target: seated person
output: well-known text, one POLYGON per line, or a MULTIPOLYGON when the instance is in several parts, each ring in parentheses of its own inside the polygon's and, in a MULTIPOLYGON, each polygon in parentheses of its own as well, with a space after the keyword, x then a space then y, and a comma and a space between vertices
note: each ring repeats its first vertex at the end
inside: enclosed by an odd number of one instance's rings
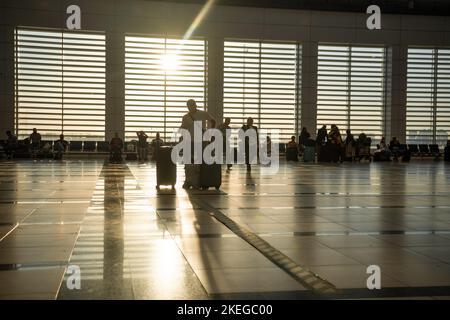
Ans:
POLYGON ((393 137, 391 141, 390 142, 388 147, 391 152, 392 155, 395 161, 397 161, 400 154, 400 143, 396 137, 393 137))
POLYGON ((160 138, 160 132, 156 133, 156 138, 151 141, 152 153, 152 160, 156 160, 157 158, 159 148, 163 145, 164 141, 160 138))
POLYGON ((148 142, 147 144, 148 135, 142 130, 138 132, 136 132, 138 139, 138 144, 137 142, 138 150, 138 160, 142 162, 143 161, 147 161, 147 155, 148 149, 147 151, 148 142))
POLYGON ((298 148, 298 145, 296 141, 295 142, 296 137, 294 136, 292 136, 290 141, 287 144, 287 148, 298 148))
POLYGON ((114 137, 111 139, 110 144, 110 161, 113 162, 121 162, 122 160, 122 156, 123 142, 121 138, 119 137, 117 132, 116 132, 114 137))
POLYGON ((378 159, 380 161, 390 161, 391 153, 385 141, 385 137, 382 137, 382 138, 380 142, 377 146, 377 149, 374 154, 374 159, 378 159))
POLYGON ((357 142, 357 144, 362 146, 366 144, 367 142, 367 137, 365 133, 360 133, 356 142, 357 142))
POLYGON ((7 139, 5 143, 4 149, 7 156, 7 159, 10 160, 17 149, 18 147, 18 141, 17 137, 8 130, 6 133, 8 138, 7 139))
POLYGON ((47 142, 42 146, 41 151, 43 155, 47 156, 51 154, 51 147, 50 143, 47 142))
POLYGON ((54 146, 54 154, 55 152, 54 159, 57 160, 62 160, 62 156, 66 151, 68 147, 68 143, 65 139, 64 141, 64 136, 62 133, 59 140, 55 141, 54 146))
POLYGON ((295 140, 295 136, 292 136, 290 141, 287 143, 286 148, 286 160, 289 161, 298 161, 298 145, 296 141, 295 140))
POLYGON ((370 154, 371 138, 367 137, 365 133, 361 133, 358 138, 356 142, 356 154, 359 160, 364 157, 369 159, 370 161, 370 154))

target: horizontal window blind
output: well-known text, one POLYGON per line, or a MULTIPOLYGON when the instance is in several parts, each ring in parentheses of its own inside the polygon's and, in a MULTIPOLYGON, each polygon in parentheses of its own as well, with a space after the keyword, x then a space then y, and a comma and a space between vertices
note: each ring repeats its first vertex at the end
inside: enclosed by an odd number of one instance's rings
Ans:
POLYGON ((450 49, 430 48, 408 48, 407 100, 407 116, 406 120, 407 132, 407 143, 416 144, 429 144, 436 143, 440 145, 445 145, 449 135, 450 129, 450 49))
POLYGON ((136 131, 145 130, 150 136, 159 132, 164 139, 169 139, 172 135, 173 131, 180 127, 182 116, 187 112, 186 103, 187 99, 195 99, 200 110, 205 108, 206 55, 206 46, 204 40, 188 40, 135 36, 125 36, 125 131, 127 139, 136 138, 136 131))
POLYGON ((434 49, 408 48, 407 93, 407 115, 406 117, 407 143, 428 144, 433 142, 434 134, 434 130, 433 126, 434 122, 435 96, 435 65, 436 67, 434 49))
POLYGON ((436 137, 434 142, 442 146, 446 144, 449 139, 450 133, 450 49, 438 49, 437 58, 436 79, 437 77, 436 86, 436 137))
POLYGON ((365 133, 373 139, 379 140, 383 134, 383 125, 385 102, 385 47, 348 46, 336 45, 319 45, 318 56, 318 86, 317 109, 317 129, 324 125, 336 124, 344 134, 346 129, 351 129, 354 134, 365 133))
POLYGON ((260 129, 280 129, 280 140, 287 140, 291 136, 296 134, 299 121, 299 91, 300 73, 299 56, 300 46, 292 43, 275 43, 257 42, 225 41, 224 48, 224 117, 232 118, 232 126, 238 128, 244 124, 248 116, 254 118, 256 126, 260 129))
POLYGON ((28 136, 33 128, 37 128, 44 139, 56 139, 62 132, 68 139, 97 140, 103 140, 105 129, 105 34, 96 32, 85 32, 59 31, 43 29, 16 28, 15 37, 15 106, 16 110, 15 119, 16 130, 20 138, 28 136))

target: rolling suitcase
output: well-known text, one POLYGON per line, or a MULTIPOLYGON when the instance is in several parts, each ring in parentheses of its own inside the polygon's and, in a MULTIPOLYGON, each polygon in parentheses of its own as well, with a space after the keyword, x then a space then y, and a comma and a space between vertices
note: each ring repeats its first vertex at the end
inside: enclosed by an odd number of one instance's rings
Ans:
POLYGON ((320 149, 318 157, 318 161, 321 162, 331 162, 332 158, 331 152, 330 148, 326 145, 322 145, 321 147, 320 145, 320 149))
POLYGON ((315 146, 306 146, 305 149, 303 156, 303 161, 306 162, 314 162, 315 160, 315 150, 316 150, 315 146))
POLYGON ((126 160, 130 161, 134 161, 137 160, 137 154, 135 153, 126 153, 126 160))
POLYGON ((212 164, 208 165, 203 163, 200 167, 200 187, 204 189, 208 189, 210 187, 215 187, 217 191, 220 188, 221 184, 222 174, 221 165, 219 164, 212 164))
POLYGON ((337 145, 331 144, 333 145, 329 145, 328 147, 330 151, 329 151, 331 154, 331 161, 335 163, 337 163, 339 161, 340 155, 340 147, 337 145))
POLYGON ((196 188, 200 188, 200 166, 202 165, 196 164, 185 164, 185 182, 184 187, 187 188, 193 187, 196 188))
POLYGON ((110 164, 111 163, 122 163, 123 161, 121 152, 120 150, 118 151, 111 151, 109 159, 110 164))
POLYGON ((401 158, 402 162, 409 162, 411 158, 411 152, 408 150, 406 150, 401 158))
POLYGON ((289 161, 298 161, 298 149, 296 148, 287 148, 286 151, 286 160, 289 161))
POLYGON ((384 151, 380 151, 378 152, 374 152, 373 157, 373 161, 376 162, 383 162, 390 161, 390 159, 389 154, 384 151))
POLYGON ((157 159, 156 163, 157 179, 157 190, 162 185, 170 185, 174 188, 176 181, 176 164, 173 163, 171 157, 172 147, 166 146, 162 146, 159 150, 157 159))
POLYGON ((221 185, 222 173, 220 164, 213 164, 209 165, 205 164, 186 164, 185 169, 186 181, 184 187, 188 188, 192 187, 200 189, 207 189, 210 187, 214 187, 217 189, 219 189, 221 185))

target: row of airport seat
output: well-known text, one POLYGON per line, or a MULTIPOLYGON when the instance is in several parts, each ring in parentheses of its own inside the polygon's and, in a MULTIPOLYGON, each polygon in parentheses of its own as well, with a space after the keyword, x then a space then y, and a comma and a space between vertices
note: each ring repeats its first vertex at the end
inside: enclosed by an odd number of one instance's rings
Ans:
POLYGON ((412 156, 440 156, 442 153, 438 145, 436 144, 408 144, 408 149, 411 153, 412 156))
MULTIPOLYGON (((109 153, 110 147, 110 143, 107 141, 74 141, 68 141, 68 148, 67 152, 72 153, 109 153)), ((136 142, 131 141, 124 143, 124 152, 136 152, 136 147, 135 149, 136 142), (128 147, 131 145, 135 146, 132 148, 128 147)), ((49 146, 48 150, 52 151, 56 141, 50 140, 41 140, 41 151, 47 145, 49 146)), ((22 142, 24 141, 19 141, 18 145, 18 149, 21 150, 28 147, 22 142)), ((5 143, 5 140, 0 140, 0 144, 2 147, 5 143)))
MULTIPOLYGON (((110 143, 107 141, 84 141, 74 140, 69 142, 68 153, 109 153, 109 147, 110 143)), ((422 157, 427 156, 438 156, 442 154, 441 150, 437 144, 402 144, 398 147, 400 151, 405 150, 409 150, 412 156, 418 156, 422 157)), ((124 143, 124 152, 136 152, 136 147, 135 149, 136 141, 129 141, 124 143), (130 148, 130 145, 134 145, 134 147, 130 148)), ((48 140, 41 140, 41 147, 44 147, 47 143, 50 147, 50 150, 53 150, 53 146, 56 141, 48 140)), ((283 155, 286 151, 286 143, 279 143, 279 153, 283 155)), ((4 140, 0 140, 0 145, 2 145, 6 142, 4 140)))
MULTIPOLYGON (((402 151, 409 150, 412 156, 418 156, 422 157, 427 156, 438 156, 442 154, 442 152, 437 144, 402 144, 399 146, 399 150, 402 151)), ((286 144, 284 143, 280 143, 279 146, 279 153, 283 155, 286 151, 286 144)))
MULTIPOLYGON (((110 142, 106 141, 69 141, 68 153, 109 153, 110 147, 110 142)), ((137 153, 137 141, 124 141, 123 151, 126 153, 137 153)), ((45 143, 50 143, 50 141, 42 141, 40 145, 45 145, 45 143)), ((164 143, 164 145, 173 145, 170 143, 164 143)))

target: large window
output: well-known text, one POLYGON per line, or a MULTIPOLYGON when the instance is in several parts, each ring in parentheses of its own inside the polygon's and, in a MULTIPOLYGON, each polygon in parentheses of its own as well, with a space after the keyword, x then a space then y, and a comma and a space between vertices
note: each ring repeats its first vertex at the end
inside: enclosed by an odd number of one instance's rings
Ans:
POLYGON ((379 140, 383 134, 383 124, 385 104, 385 47, 346 46, 336 45, 319 45, 318 56, 318 84, 317 113, 317 129, 324 125, 336 124, 341 130, 351 129, 353 134, 365 133, 373 139, 379 140))
POLYGON ((34 127, 42 134, 44 139, 55 139, 62 132, 69 139, 100 140, 104 139, 105 125, 105 35, 100 33, 61 31, 42 29, 17 28, 15 34, 15 101, 16 105, 15 124, 18 135, 22 138, 29 135, 34 127))
POLYGON ((407 116, 406 120, 407 132, 407 143, 424 144, 436 143, 442 145, 446 144, 450 130, 450 49, 424 48, 408 48, 408 55, 407 98, 407 116))
POLYGON ((235 127, 239 127, 244 124, 247 117, 253 117, 257 126, 261 129, 280 129, 280 139, 285 140, 298 132, 299 114, 299 98, 300 60, 300 45, 289 43, 245 42, 237 41, 225 41, 224 64, 224 117, 230 117, 235 127))
POLYGON ((206 76, 205 41, 199 40, 186 40, 162 38, 135 36, 125 36, 125 132, 127 138, 136 138, 136 131, 143 130, 152 136, 158 131, 163 138, 167 139, 171 137, 174 130, 180 127, 182 117, 187 111, 185 102, 189 99, 195 99, 200 110, 205 107, 205 82, 206 76))

